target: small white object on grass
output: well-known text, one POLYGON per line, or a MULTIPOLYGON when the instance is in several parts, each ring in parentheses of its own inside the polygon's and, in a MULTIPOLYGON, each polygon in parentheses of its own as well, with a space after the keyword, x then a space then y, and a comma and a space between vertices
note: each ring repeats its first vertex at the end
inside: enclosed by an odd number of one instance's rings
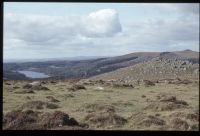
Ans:
POLYGON ((35 81, 31 83, 28 83, 33 86, 39 86, 40 84, 40 82, 36 81, 35 81))
POLYGON ((96 90, 104 90, 104 88, 100 86, 99 86, 94 89, 96 90))

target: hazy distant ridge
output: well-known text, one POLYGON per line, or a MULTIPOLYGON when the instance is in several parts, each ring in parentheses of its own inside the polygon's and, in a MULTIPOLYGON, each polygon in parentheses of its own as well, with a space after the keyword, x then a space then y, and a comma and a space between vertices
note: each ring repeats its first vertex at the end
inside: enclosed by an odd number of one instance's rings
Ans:
MULTIPOLYGON (((120 56, 112 57, 106 57, 102 58, 94 57, 78 57, 70 58, 74 60, 65 59, 61 60, 54 59, 56 60, 40 61, 35 62, 13 63, 4 63, 4 78, 12 79, 16 79, 16 77, 20 77, 19 76, 17 72, 13 73, 13 71, 26 70, 30 70, 32 71, 44 73, 48 75, 53 79, 59 79, 80 78, 86 78, 97 75, 113 71, 122 68, 136 65, 137 64, 149 61, 155 58, 165 58, 170 59, 187 60, 191 62, 192 63, 199 63, 199 52, 197 52, 189 50, 183 50, 185 51, 165 52, 140 52, 132 53, 120 56)), ((24 77, 20 76, 21 77, 20 79, 24 77)))

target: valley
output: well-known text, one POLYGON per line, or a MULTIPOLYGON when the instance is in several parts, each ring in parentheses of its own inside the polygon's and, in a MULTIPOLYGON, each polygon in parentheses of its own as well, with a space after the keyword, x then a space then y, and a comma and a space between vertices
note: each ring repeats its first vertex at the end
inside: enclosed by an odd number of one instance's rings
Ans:
POLYGON ((107 58, 101 58, 89 60, 71 61, 61 61, 14 63, 10 63, 4 64, 3 97, 3 129, 6 130, 160 130, 197 131, 199 128, 199 69, 198 52, 188 51, 179 52, 145 53, 134 53, 122 56, 107 58), (25 73, 17 73, 23 71, 33 74, 29 79, 25 73), (41 77, 47 75, 50 77, 41 77))
POLYGON ((5 2, 2 5, 2 28, 3 32, 2 47, 3 72, 2 77, 2 129, 6 132, 8 130, 67 130, 66 135, 71 130, 83 130, 84 132, 109 131, 116 132, 123 136, 123 132, 148 131, 199 131, 199 80, 200 76, 199 61, 199 4, 195 3, 145 3, 139 2, 134 3, 121 1, 111 2, 57 2, 5 2))
MULTIPOLYGON (((3 68, 3 76, 6 80, 7 79, 31 80, 31 78, 24 76, 25 75, 18 72, 19 71, 29 71, 42 73, 46 75, 48 75, 47 79, 52 79, 56 80, 61 79, 84 78, 86 78, 97 75, 113 71, 118 69, 136 65, 137 64, 149 61, 153 59, 160 58, 184 60, 188 61, 192 63, 197 64, 199 63, 199 53, 194 51, 188 50, 184 50, 186 51, 164 52, 140 52, 132 53, 120 56, 103 58, 96 58, 85 60, 77 60, 69 61, 71 60, 53 61, 35 62, 12 63, 4 63, 3 68)), ((37 78, 34 79, 37 80, 37 78)))

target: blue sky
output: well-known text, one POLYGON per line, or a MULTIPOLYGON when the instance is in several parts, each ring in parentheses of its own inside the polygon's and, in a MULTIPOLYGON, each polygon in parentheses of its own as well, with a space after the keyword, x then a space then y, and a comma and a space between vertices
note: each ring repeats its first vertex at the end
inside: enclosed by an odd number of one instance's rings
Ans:
MULTIPOLYGON (((140 20, 154 18, 158 18, 160 17, 160 13, 159 9, 155 11, 154 7, 142 8, 141 9, 141 4, 121 3, 14 3, 14 1, 11 5, 11 3, 5 3, 4 5, 4 9, 5 13, 10 13, 27 14, 32 14, 56 16, 75 15, 87 15, 92 12, 103 9, 113 9, 117 10, 119 14, 119 18, 120 18, 122 22, 125 21, 140 20)), ((162 17, 168 17, 168 15, 163 13, 162 17)), ((173 15, 175 14, 171 14, 171 17, 177 17, 173 15)))
POLYGON ((190 49, 197 51, 199 50, 199 12, 199 4, 161 4, 123 3, 42 3, 10 3, 4 3, 4 59, 14 59, 12 58, 22 59, 26 58, 31 59, 61 57, 88 56, 113 56, 125 54, 133 52, 144 51, 172 51, 190 49))

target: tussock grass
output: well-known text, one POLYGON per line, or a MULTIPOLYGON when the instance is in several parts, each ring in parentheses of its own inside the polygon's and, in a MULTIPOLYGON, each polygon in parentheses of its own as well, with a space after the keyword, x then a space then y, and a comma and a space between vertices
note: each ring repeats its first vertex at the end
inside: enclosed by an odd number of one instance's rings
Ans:
MULTIPOLYGON (((17 110, 23 106, 22 110, 32 110, 40 112, 47 112, 52 113, 57 110, 64 112, 73 117, 79 122, 82 122, 88 124, 90 129, 134 130, 198 130, 199 125, 198 121, 199 99, 199 83, 192 79, 188 79, 193 82, 186 84, 183 83, 179 84, 164 82, 156 82, 154 85, 147 87, 143 84, 135 84, 134 88, 130 87, 113 87, 112 85, 102 84, 83 84, 86 90, 82 91, 71 91, 67 90, 75 84, 67 81, 60 81, 55 83, 45 82, 45 87, 49 88, 52 91, 39 91, 33 90, 35 93, 30 93, 24 92, 23 86, 27 84, 27 81, 9 81, 3 82, 3 113, 5 114, 14 110, 17 110), (184 122, 185 120, 184 126, 180 126, 176 128, 174 124, 178 124, 182 121, 172 122, 170 121, 176 118, 180 118, 184 122), (103 90, 99 91, 94 90, 99 86, 103 87, 103 90), (60 102, 53 102, 52 99, 58 100, 60 102), (13 86, 17 86, 20 88, 13 89, 13 86), (189 126, 187 128, 186 122, 189 126), (102 115, 98 114, 102 112, 102 115)), ((56 129, 61 129, 62 128, 54 128, 56 129)))

